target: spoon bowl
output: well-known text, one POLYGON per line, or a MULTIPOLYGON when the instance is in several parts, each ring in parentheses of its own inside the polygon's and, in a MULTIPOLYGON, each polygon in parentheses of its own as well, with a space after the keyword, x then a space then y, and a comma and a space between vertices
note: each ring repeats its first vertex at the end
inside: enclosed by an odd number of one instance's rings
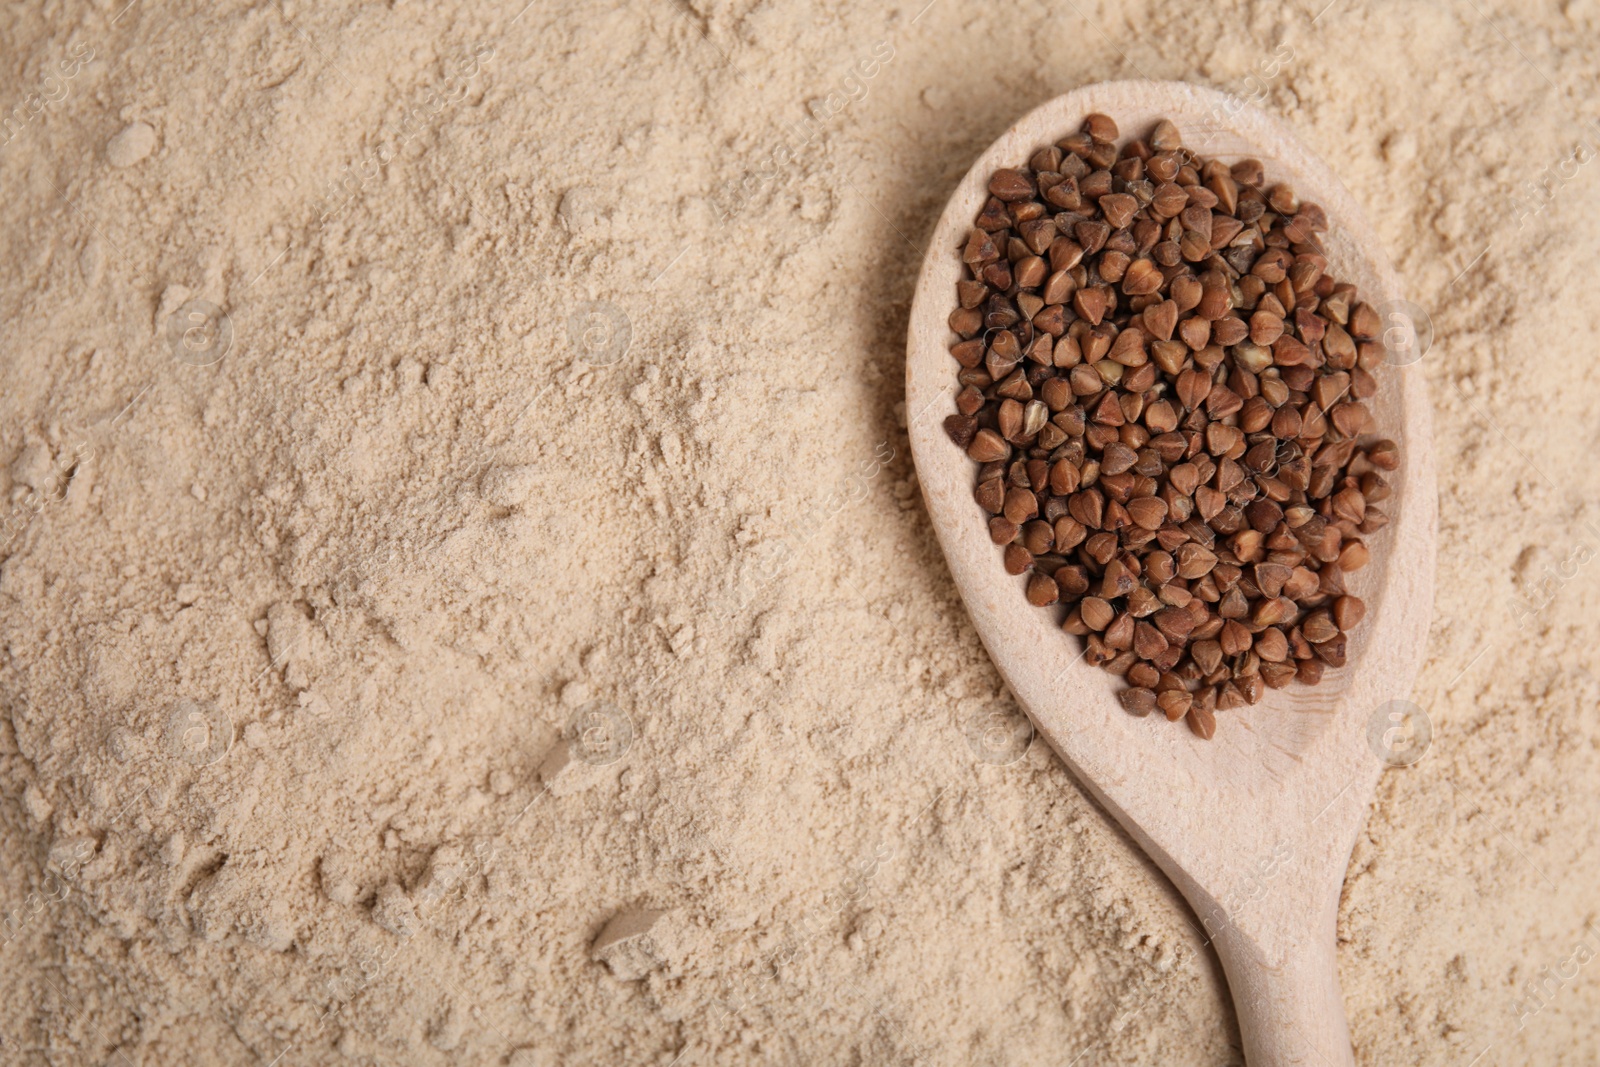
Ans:
POLYGON ((1324 208, 1330 224, 1322 239, 1332 276, 1352 283, 1387 323, 1401 296, 1397 277, 1361 210, 1333 172, 1282 123, 1224 93, 1178 82, 1125 81, 1089 85, 1043 104, 1012 125, 974 164, 950 198, 929 243, 911 310, 907 354, 907 411, 911 445, 928 512, 973 624, 1012 693, 1075 776, 1146 850, 1189 901, 1218 953, 1232 990, 1249 1067, 1354 1064, 1334 959, 1337 904, 1351 850, 1382 769, 1398 763, 1386 747, 1423 655, 1430 617, 1437 516, 1428 401, 1421 367, 1397 359, 1376 370, 1380 392, 1369 403, 1380 431, 1400 444, 1401 467, 1390 475, 1389 526, 1371 538, 1372 562, 1347 576, 1348 589, 1368 604, 1367 618, 1350 636, 1347 666, 1328 671, 1322 684, 1269 690, 1258 704, 1218 713, 1215 738, 1204 742, 1181 723, 1127 714, 1115 695, 1126 683, 1082 659, 1082 641, 1060 630, 1058 612, 1033 607, 1023 598, 1023 578, 1007 575, 974 495, 975 463, 944 433, 942 420, 955 411, 957 365, 948 350, 958 338, 947 326, 962 268, 960 249, 987 196, 988 178, 998 168, 1023 166, 1035 150, 1079 129, 1087 114, 1111 115, 1125 136, 1144 134, 1162 117, 1175 123, 1187 147, 1210 159, 1260 159, 1269 185, 1282 181, 1324 208))

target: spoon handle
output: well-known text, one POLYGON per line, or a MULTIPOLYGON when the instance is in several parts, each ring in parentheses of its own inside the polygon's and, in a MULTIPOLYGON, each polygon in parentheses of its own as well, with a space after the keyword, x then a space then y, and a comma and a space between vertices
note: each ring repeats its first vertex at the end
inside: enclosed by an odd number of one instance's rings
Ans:
POLYGON ((1260 943, 1232 924, 1217 934, 1214 942, 1234 998, 1247 1067, 1354 1067, 1354 1058, 1337 973, 1336 956, 1336 898, 1308 924, 1291 948, 1270 954, 1263 951, 1260 943))

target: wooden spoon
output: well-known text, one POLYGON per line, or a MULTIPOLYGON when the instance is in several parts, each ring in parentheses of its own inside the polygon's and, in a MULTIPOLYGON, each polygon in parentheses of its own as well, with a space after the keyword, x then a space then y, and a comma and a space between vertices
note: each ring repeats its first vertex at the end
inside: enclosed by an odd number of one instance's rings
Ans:
POLYGON ((1366 619, 1351 636, 1349 663, 1314 688, 1294 683, 1251 706, 1219 714, 1214 740, 1202 741, 1183 723, 1129 715, 1114 695, 1126 683, 1081 661, 1082 642, 1059 629, 1059 609, 1038 609, 1025 602, 1021 578, 1007 575, 973 494, 975 465, 941 428, 957 391, 947 318, 955 306, 961 247, 987 195, 988 177, 998 168, 1024 166, 1035 150, 1079 129, 1086 114, 1111 115, 1124 136, 1144 136, 1162 116, 1175 122, 1187 146, 1209 159, 1258 158, 1265 166, 1268 185, 1283 181, 1327 211, 1329 270, 1382 312, 1400 296, 1396 277, 1362 212, 1329 168, 1282 123, 1226 94, 1182 83, 1130 81, 1089 85, 1041 105, 1016 123, 975 162, 948 202, 926 253, 909 321, 906 405, 912 450, 930 516, 973 623, 1013 694, 1066 765, 1142 846, 1188 899, 1220 956, 1233 994, 1250 1067, 1354 1064, 1334 958, 1337 904, 1354 840, 1386 761, 1389 733, 1423 656, 1431 608, 1437 514, 1428 404, 1420 367, 1387 364, 1379 369, 1380 394, 1370 403, 1380 431, 1400 444, 1402 466, 1391 475, 1390 526, 1371 538, 1372 562, 1349 576, 1349 586, 1369 605, 1366 619))

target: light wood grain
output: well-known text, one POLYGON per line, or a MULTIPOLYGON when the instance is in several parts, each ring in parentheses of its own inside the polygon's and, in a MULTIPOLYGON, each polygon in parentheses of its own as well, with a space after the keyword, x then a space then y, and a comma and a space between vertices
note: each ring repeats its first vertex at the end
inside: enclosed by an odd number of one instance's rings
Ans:
POLYGON ((977 160, 950 199, 934 233, 920 275, 910 318, 907 366, 907 408, 912 449, 928 512, 975 627, 1014 695, 1067 766, 1146 850, 1187 898, 1212 938, 1228 976, 1250 1066, 1353 1064, 1335 963, 1336 907, 1351 848, 1384 765, 1367 743, 1368 720, 1382 703, 1407 697, 1424 649, 1432 603, 1436 510, 1429 410, 1421 366, 1383 367, 1373 410, 1381 430, 1402 446, 1388 528, 1372 539, 1374 563, 1351 576, 1350 586, 1369 603, 1367 619, 1352 637, 1349 665, 1318 686, 1271 691, 1257 706, 1219 714, 1215 740, 1201 742, 1184 724, 1127 715, 1113 694, 1125 683, 1081 661, 1081 642, 1058 629, 1056 612, 1033 608, 1024 601, 1021 579, 1006 574, 973 495, 974 465, 941 429, 954 406, 956 364, 948 352, 961 245, 986 195, 987 177, 1000 166, 1022 166, 1035 149, 1079 128, 1084 115, 1098 111, 1113 116, 1125 136, 1145 133, 1160 116, 1174 120, 1189 147, 1211 158, 1260 158, 1270 182, 1285 181, 1328 212, 1330 272, 1354 283, 1373 305, 1400 297, 1398 280, 1362 212, 1331 170, 1283 124, 1221 93, 1185 84, 1135 81, 1090 85, 1049 102, 1023 117, 977 160))

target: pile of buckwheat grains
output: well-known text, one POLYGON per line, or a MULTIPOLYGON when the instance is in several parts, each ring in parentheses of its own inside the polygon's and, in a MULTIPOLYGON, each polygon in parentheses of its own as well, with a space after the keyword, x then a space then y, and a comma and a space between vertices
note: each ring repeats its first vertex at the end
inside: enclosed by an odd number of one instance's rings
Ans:
POLYGON ((1378 437, 1366 402, 1377 392, 1380 316, 1332 274, 1317 235, 1328 228, 1325 213, 1283 185, 1266 185, 1259 160, 1209 161, 1183 148, 1176 126, 1166 120, 1117 149, 1117 124, 1105 115, 1090 115, 1081 130, 1035 152, 1025 168, 998 170, 961 254, 966 269, 950 319, 960 388, 946 432, 978 465, 975 495, 1009 574, 1026 575, 1026 597, 1035 606, 1066 605, 1063 629, 1086 640, 1085 659, 1127 679, 1122 706, 1139 717, 1158 709, 1209 740, 1216 729, 1215 712, 1258 702, 1265 689, 1320 682, 1326 668, 1345 665, 1348 633, 1363 619, 1365 604, 1346 590, 1345 575, 1369 561, 1366 538, 1385 527, 1386 473, 1399 465, 1395 442, 1378 437))

